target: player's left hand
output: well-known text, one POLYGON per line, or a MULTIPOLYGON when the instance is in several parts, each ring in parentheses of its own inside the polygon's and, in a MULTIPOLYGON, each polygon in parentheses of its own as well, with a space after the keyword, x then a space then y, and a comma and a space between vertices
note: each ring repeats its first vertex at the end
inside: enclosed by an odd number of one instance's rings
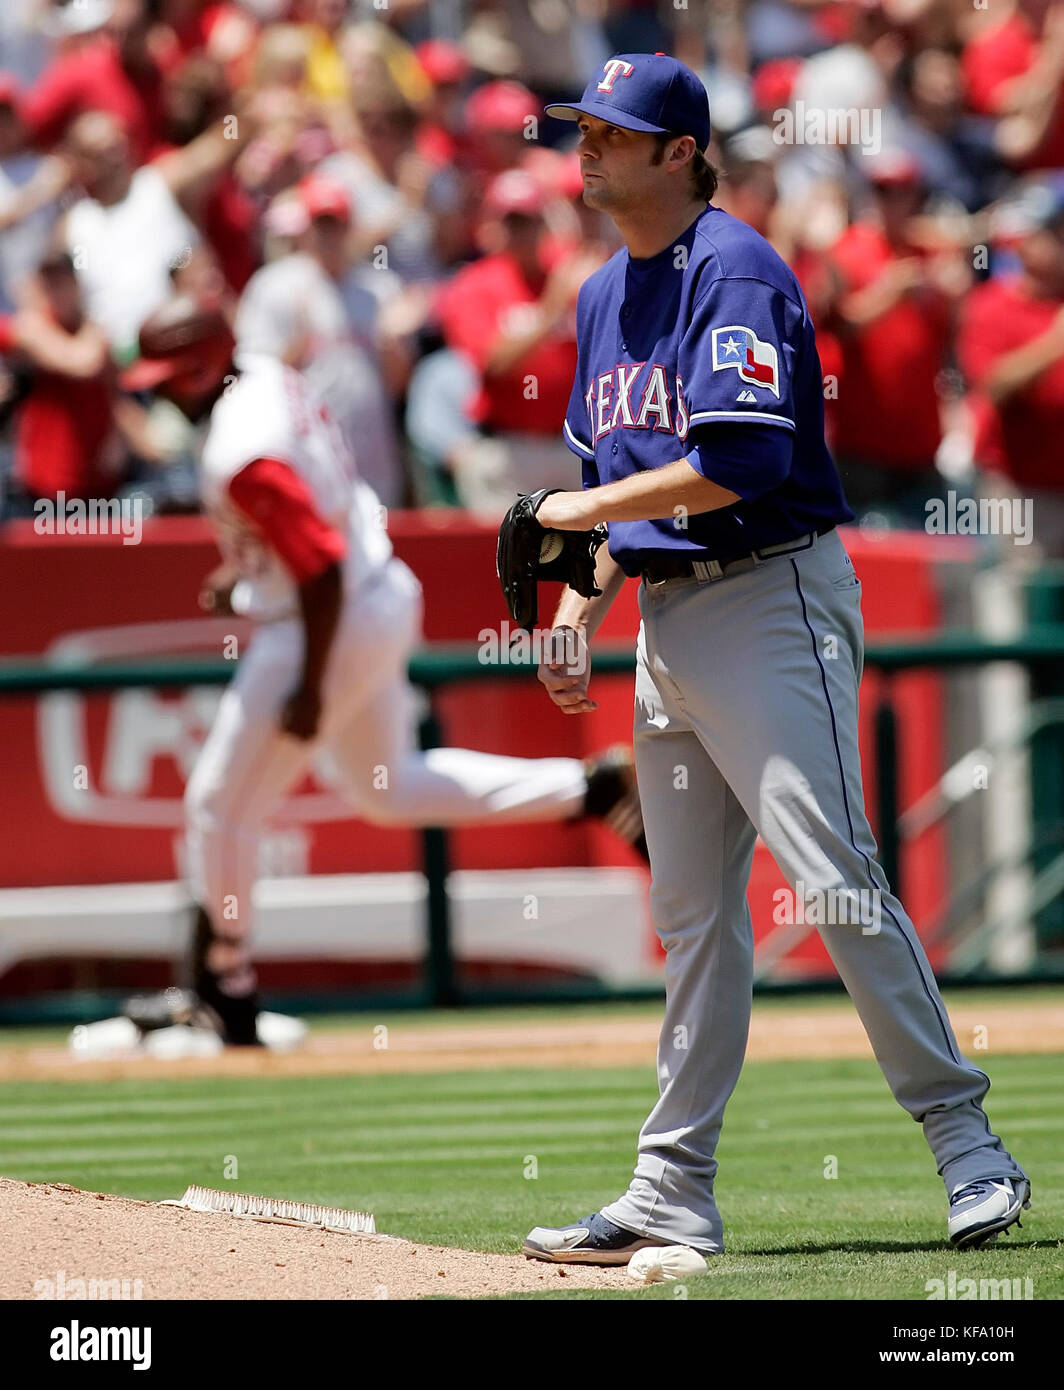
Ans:
POLYGON ((300 685, 288 698, 282 708, 279 723, 282 732, 286 733, 302 741, 308 741, 316 736, 320 723, 322 704, 320 693, 315 689, 308 689, 300 685))

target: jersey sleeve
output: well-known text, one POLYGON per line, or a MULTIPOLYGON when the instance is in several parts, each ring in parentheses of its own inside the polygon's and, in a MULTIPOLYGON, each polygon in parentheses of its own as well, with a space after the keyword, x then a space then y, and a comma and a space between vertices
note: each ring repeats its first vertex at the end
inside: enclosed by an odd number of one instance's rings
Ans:
MULTIPOLYGON (((578 348, 576 372, 563 426, 563 441, 581 462, 583 488, 596 487, 600 482, 596 465, 589 406, 585 395, 583 361, 583 354, 578 348)), ((577 342, 581 345, 585 340, 586 328, 581 309, 581 302, 584 290, 580 290, 577 302, 577 342)))
POLYGON ((254 525, 290 571, 297 583, 305 583, 344 558, 346 549, 343 537, 319 515, 308 486, 288 464, 275 458, 261 457, 250 462, 231 479, 228 490, 231 501, 254 525))
POLYGON ((588 409, 581 391, 582 378, 578 367, 563 427, 564 442, 580 461, 584 488, 597 486, 599 482, 594 450, 589 442, 590 436, 588 409))
POLYGON ((796 359, 803 332, 803 313, 801 305, 767 283, 755 278, 716 279, 693 308, 690 325, 681 340, 678 356, 678 371, 690 429, 718 423, 750 423, 795 431, 794 383, 796 359))
POLYGON ((688 437, 688 444, 694 443, 694 447, 686 456, 687 462, 707 479, 735 493, 744 501, 751 501, 781 484, 790 472, 795 438, 788 431, 764 425, 719 423, 715 425, 695 427, 688 437))

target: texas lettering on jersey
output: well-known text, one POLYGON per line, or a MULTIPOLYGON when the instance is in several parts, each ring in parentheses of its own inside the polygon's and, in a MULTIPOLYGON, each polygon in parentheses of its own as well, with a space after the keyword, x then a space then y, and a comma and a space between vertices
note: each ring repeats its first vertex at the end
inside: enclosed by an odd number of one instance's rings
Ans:
POLYGON ((690 422, 683 396, 682 378, 673 372, 671 391, 666 368, 659 364, 640 363, 618 365, 609 371, 601 373, 590 383, 584 396, 593 443, 617 428, 641 430, 653 429, 686 438, 690 422))

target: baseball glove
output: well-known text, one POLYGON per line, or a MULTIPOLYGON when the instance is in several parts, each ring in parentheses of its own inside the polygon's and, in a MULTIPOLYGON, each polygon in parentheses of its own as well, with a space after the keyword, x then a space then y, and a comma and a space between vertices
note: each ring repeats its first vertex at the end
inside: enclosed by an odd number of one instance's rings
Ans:
POLYGON ((546 497, 562 489, 553 488, 520 495, 509 510, 500 527, 497 550, 497 572, 510 615, 517 626, 531 632, 537 620, 538 608, 537 581, 542 580, 560 580, 583 596, 590 598, 602 592, 595 584, 595 559, 597 550, 607 539, 607 529, 602 523, 587 531, 557 531, 546 528, 536 519, 536 511, 546 497))

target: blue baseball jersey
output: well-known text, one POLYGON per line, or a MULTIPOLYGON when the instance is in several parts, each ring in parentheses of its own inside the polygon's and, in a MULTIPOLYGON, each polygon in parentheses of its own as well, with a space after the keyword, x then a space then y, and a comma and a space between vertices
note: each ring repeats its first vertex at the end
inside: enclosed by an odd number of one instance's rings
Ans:
POLYGON ((649 259, 634 259, 623 248, 583 284, 578 301, 578 366, 564 428, 566 442, 581 461, 585 489, 687 458, 701 474, 740 496, 732 506, 689 517, 610 523, 609 551, 630 576, 662 552, 689 551, 694 559, 730 557, 793 538, 820 527, 853 519, 824 436, 823 382, 814 331, 802 291, 792 271, 763 237, 747 225, 711 204, 675 243, 649 259))

